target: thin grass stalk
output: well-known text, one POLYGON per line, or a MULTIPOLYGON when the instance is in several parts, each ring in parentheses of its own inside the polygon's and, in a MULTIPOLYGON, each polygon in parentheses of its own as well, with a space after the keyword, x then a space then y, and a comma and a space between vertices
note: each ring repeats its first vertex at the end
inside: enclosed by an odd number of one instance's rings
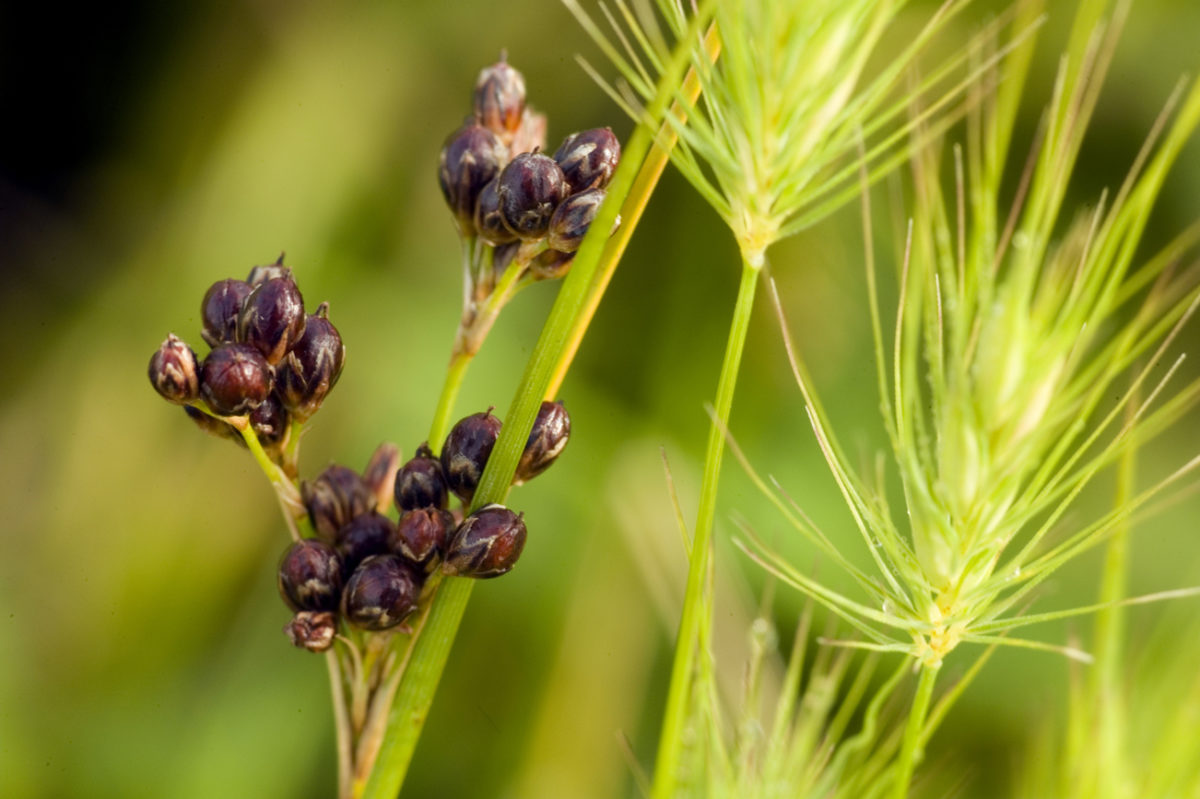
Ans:
POLYGON ((922 757, 925 721, 930 709, 931 700, 939 668, 923 665, 920 670, 919 681, 910 711, 897 766, 895 782, 893 786, 892 799, 906 799, 910 782, 916 766, 922 757))
POLYGON ((688 711, 692 669, 697 649, 697 631, 700 624, 705 575, 710 554, 711 535, 714 521, 718 486, 725 441, 724 431, 728 424, 762 261, 760 253, 756 258, 743 254, 743 264, 738 294, 716 393, 714 417, 707 444, 697 518, 692 543, 687 586, 677 638, 668 698, 663 721, 656 764, 653 796, 658 799, 671 796, 675 788, 682 737, 688 711))
MULTIPOLYGON (((624 240, 611 247, 607 237, 620 212, 629 209, 631 217, 637 218, 657 180, 635 180, 656 140, 657 128, 682 78, 690 54, 691 40, 698 36, 709 15, 703 11, 694 17, 689 34, 676 50, 660 84, 659 96, 648 109, 648 121, 640 122, 630 140, 609 189, 608 200, 601 207, 550 312, 505 419, 504 427, 491 455, 472 504, 472 509, 505 499, 524 444, 540 404, 556 374, 563 373, 575 353, 578 339, 592 317, 587 309, 599 300, 594 296, 607 286, 607 281, 595 282, 596 274, 611 270, 624 248, 624 240)), ((374 768, 360 795, 366 799, 392 799, 400 790, 474 584, 470 579, 453 577, 445 579, 432 600, 429 615, 421 634, 412 641, 412 654, 398 691, 374 768)), ((661 174, 661 166, 647 165, 661 174)))

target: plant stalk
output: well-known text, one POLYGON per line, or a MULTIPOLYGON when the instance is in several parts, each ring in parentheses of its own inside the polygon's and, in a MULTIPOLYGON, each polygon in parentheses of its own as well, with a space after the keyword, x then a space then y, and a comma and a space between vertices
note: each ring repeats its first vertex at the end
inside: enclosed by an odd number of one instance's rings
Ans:
POLYGON ((743 264, 739 289, 717 388, 713 420, 707 444, 697 518, 692 545, 687 585, 677 638, 667 704, 664 716, 655 768, 653 799, 666 799, 674 793, 684 726, 687 716, 693 668, 697 647, 697 634, 703 603, 704 582, 707 569, 720 473, 725 443, 724 429, 727 429, 761 266, 761 254, 756 258, 743 253, 743 264))
POLYGON ((906 799, 910 782, 916 766, 923 756, 923 732, 930 705, 939 667, 921 666, 920 677, 907 723, 897 765, 896 775, 891 799, 906 799))

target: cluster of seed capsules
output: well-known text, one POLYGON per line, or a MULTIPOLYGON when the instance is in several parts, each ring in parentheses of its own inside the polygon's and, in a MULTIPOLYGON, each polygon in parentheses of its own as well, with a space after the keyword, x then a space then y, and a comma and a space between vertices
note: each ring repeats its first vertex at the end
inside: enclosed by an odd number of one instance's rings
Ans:
POLYGON ((153 387, 167 400, 182 405, 189 416, 208 432, 245 443, 237 428, 219 417, 244 417, 265 449, 275 457, 286 443, 294 422, 304 422, 316 412, 341 375, 346 352, 336 327, 328 320, 328 303, 322 303, 313 314, 306 314, 303 297, 289 268, 284 267, 282 255, 275 264, 253 267, 245 281, 231 278, 213 283, 201 302, 202 337, 211 349, 201 363, 189 345, 171 333, 151 358, 148 372, 153 387))
POLYGON ((609 128, 591 129, 569 135, 551 157, 544 154, 546 118, 527 107, 523 75, 503 60, 481 71, 474 92, 474 115, 447 139, 440 156, 438 181, 461 235, 492 246, 494 271, 502 272, 517 255, 522 244, 534 245, 530 270, 537 278, 563 277, 598 210, 620 157, 620 142, 609 128))
MULTIPOLYGON (((340 617, 356 628, 373 632, 397 628, 417 609, 427 578, 435 573, 478 578, 496 577, 511 570, 522 552, 528 532, 522 516, 497 503, 485 506, 464 517, 461 510, 449 510, 451 494, 469 505, 500 431, 502 422, 489 411, 465 417, 452 428, 437 458, 425 444, 401 467, 395 446, 382 445, 362 475, 343 465, 331 465, 313 481, 303 483, 300 489, 317 537, 295 541, 283 554, 277 575, 280 594, 296 615, 284 629, 296 646, 315 652, 327 650, 336 638, 340 617), (393 500, 400 514, 397 522, 386 515, 393 500)), ((564 449, 570 434, 570 417, 561 403, 545 402, 541 407, 515 473, 514 484, 525 482, 548 468, 564 449)))

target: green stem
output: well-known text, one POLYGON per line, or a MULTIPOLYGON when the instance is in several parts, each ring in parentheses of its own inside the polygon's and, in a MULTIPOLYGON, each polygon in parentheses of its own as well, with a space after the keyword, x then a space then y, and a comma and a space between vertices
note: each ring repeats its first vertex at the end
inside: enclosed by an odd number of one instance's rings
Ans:
POLYGON ((707 566, 725 438, 760 271, 761 259, 744 255, 739 289, 717 388, 713 422, 708 437, 697 519, 691 550, 688 580, 677 638, 667 704, 662 727, 656 764, 653 798, 666 799, 674 793, 684 726, 687 716, 693 666, 696 654, 704 582, 707 566))
POLYGON ((351 734, 340 663, 334 649, 326 650, 326 661, 329 673, 335 724, 338 770, 338 799, 351 799, 352 762, 351 745, 351 734))
MULTIPOLYGON (((713 2, 706 0, 682 37, 660 82, 659 94, 647 108, 644 119, 634 131, 608 189, 608 199, 601 206, 561 288, 529 360, 475 495, 474 506, 504 501, 537 411, 546 395, 571 360, 580 337, 592 318, 590 310, 607 285, 607 280, 596 281, 622 254, 627 237, 610 240, 608 235, 621 213, 626 220, 636 220, 657 180, 637 181, 638 191, 631 191, 654 141, 660 123, 685 73, 692 43, 711 17, 713 2)), ((425 628, 412 644, 413 648, 376 762, 363 792, 364 799, 394 799, 400 790, 474 584, 469 578, 447 578, 433 598, 425 628)), ((454 395, 439 402, 440 422, 435 418, 430 445, 445 435, 454 395)))
POLYGON ((898 761, 892 795, 893 799, 906 799, 910 782, 916 766, 923 756, 923 732, 938 672, 938 667, 922 666, 917 689, 910 712, 898 761))
POLYGON ((454 411, 455 402, 467 370, 473 357, 470 353, 457 352, 452 356, 433 417, 427 442, 435 454, 439 454, 441 445, 449 431, 454 411))

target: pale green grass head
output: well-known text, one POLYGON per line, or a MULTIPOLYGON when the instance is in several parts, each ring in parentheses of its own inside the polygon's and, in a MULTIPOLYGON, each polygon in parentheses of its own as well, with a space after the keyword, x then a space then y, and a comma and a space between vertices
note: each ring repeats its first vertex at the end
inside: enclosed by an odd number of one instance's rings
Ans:
MULTIPOLYGON (((976 95, 968 121, 966 147, 947 150, 935 142, 914 149, 911 219, 897 231, 904 243, 896 317, 885 322, 879 311, 873 260, 868 251, 870 304, 884 421, 905 503, 898 514, 888 506, 885 470, 860 476, 840 445, 801 364, 795 364, 816 436, 880 573, 873 577, 855 567, 795 508, 786 508, 796 526, 854 576, 872 601, 858 602, 823 588, 756 542, 752 553, 769 568, 842 613, 866 639, 856 645, 908 653, 933 668, 962 641, 1056 648, 1006 636, 1015 627, 1088 609, 1026 616, 1032 591, 1065 563, 1098 543, 1197 465, 1194 460, 1158 484, 1095 519, 1065 522, 1082 491, 1124 451, 1170 426, 1200 397, 1197 383, 1177 390, 1169 383, 1180 360, 1170 353, 1175 336, 1194 309, 1198 293, 1194 255, 1200 228, 1195 224, 1153 257, 1139 257, 1143 233, 1167 171, 1200 119, 1200 86, 1180 85, 1121 185, 1078 212, 1063 209, 1069 179, 1116 42, 1124 5, 1105 17, 1105 3, 1084 1, 1033 149, 1023 171, 1009 159, 1013 125, 1034 42, 1023 42, 1003 58, 976 95), (1006 166, 1022 174, 1014 201, 1001 202, 1006 166)), ((1038 4, 1020 5, 1014 27, 1041 14, 1038 4)))
POLYGON ((725 0, 700 3, 693 15, 680 0, 630 0, 616 0, 616 15, 603 7, 613 33, 605 33, 574 0, 563 0, 618 70, 622 80, 611 86, 585 61, 584 66, 633 119, 642 119, 674 40, 683 39, 693 19, 711 25, 708 35, 693 46, 692 65, 700 99, 681 88, 675 95, 675 113, 667 116, 678 141, 670 155, 678 169, 730 227, 747 262, 759 267, 770 244, 808 227, 859 194, 858 169, 864 165, 874 179, 903 163, 911 130, 924 121, 943 127, 966 81, 954 73, 969 60, 973 49, 968 47, 918 82, 907 81, 918 55, 968 0, 951 0, 932 15, 918 34, 879 69, 868 69, 868 62, 892 27, 905 0, 817 0, 810 2, 778 2, 774 0, 725 0), (925 103, 919 119, 907 112, 918 97, 925 103))

